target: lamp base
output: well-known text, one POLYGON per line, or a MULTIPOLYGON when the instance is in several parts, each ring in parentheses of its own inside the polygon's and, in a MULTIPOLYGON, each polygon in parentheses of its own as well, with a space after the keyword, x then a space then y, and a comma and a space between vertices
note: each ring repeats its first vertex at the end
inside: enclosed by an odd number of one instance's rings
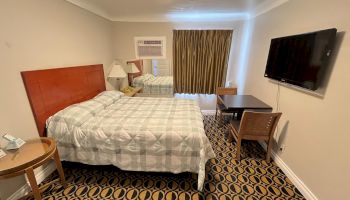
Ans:
POLYGON ((117 82, 116 80, 117 84, 116 90, 120 91, 121 87, 121 81, 120 80, 122 79, 117 78, 117 82))

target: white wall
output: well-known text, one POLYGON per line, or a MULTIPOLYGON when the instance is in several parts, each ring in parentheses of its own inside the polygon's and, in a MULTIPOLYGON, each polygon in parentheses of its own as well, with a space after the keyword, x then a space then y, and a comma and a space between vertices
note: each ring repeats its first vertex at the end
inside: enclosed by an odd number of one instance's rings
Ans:
POLYGON ((172 67, 172 39, 174 29, 203 29, 201 30, 210 29, 229 29, 233 30, 233 39, 231 48, 231 52, 228 69, 227 81, 232 80, 235 82, 234 77, 235 79, 234 73, 229 73, 230 68, 239 64, 240 56, 240 49, 242 45, 242 40, 244 29, 244 24, 242 20, 236 20, 238 21, 216 22, 180 22, 176 23, 166 22, 114 22, 113 27, 114 50, 114 54, 115 59, 120 61, 120 62, 127 70, 126 61, 135 59, 134 37, 139 36, 166 36, 166 56, 169 62, 172 67))
MULTIPOLYGON (((113 59, 112 54, 112 23, 108 21, 62 0, 52 0, 48 1, 38 0, 12 1, 14 0, 1 0, 0 5, 0 80, 0 134, 7 133, 26 139, 39 136, 38 135, 34 120, 20 74, 21 71, 90 64, 104 64, 105 74, 113 59)), ((23 176, 15 179, 0 180, 0 199, 5 199, 16 190, 24 183, 23 176)))
MULTIPOLYGON (((0 95, 0 111, 1 133, 9 133, 25 139, 37 136, 37 131, 20 75, 20 71, 57 67, 101 63, 105 64, 105 74, 113 59, 124 61, 134 58, 134 50, 133 37, 146 35, 155 36, 167 36, 167 58, 172 59, 172 29, 193 29, 230 28, 234 29, 233 40, 227 78, 237 84, 240 93, 253 94, 276 108, 277 86, 263 77, 268 51, 270 39, 276 37, 295 34, 333 27, 344 32, 350 30, 348 4, 346 0, 327 1, 323 0, 294 0, 256 18, 248 23, 238 21, 218 23, 148 23, 110 22, 61 0, 42 1, 36 0, 17 1, 3 0, 0 4, 0 95), (247 56, 247 64, 243 56, 247 56), (243 70, 238 66, 246 66, 243 70), (252 40, 248 41, 251 33, 252 40)), ((324 98, 318 98, 284 87, 280 87, 280 110, 283 114, 276 137, 277 142, 288 146, 280 156, 288 165, 305 183, 319 199, 346 199, 350 176, 348 172, 350 165, 347 145, 350 140, 350 107, 347 102, 350 97, 350 84, 347 85, 350 61, 348 55, 350 48, 350 41, 345 33, 324 98)), ((23 184, 23 177, 15 179, 0 180, 0 198, 5 199, 23 184)))
MULTIPOLYGON (((282 159, 319 199, 349 199, 348 189, 350 188, 350 162, 349 158, 350 124, 350 106, 349 102, 350 96, 350 86, 349 82, 350 66, 349 54, 350 50, 350 43, 347 31, 350 31, 350 22, 349 1, 341 0, 328 1, 324 0, 292 0, 273 10, 257 17, 252 23, 252 38, 246 68, 242 72, 246 71, 245 85, 238 85, 239 88, 244 88, 242 93, 254 95, 276 108, 277 85, 263 77, 271 38, 302 33, 335 27, 341 32, 345 32, 334 66, 324 98, 319 98, 285 87, 280 86, 280 97, 279 102, 280 110, 283 114, 279 126, 279 131, 276 136, 277 143, 287 145, 284 152, 279 154, 282 159)), ((239 71, 241 70, 236 68, 231 71, 239 71)))

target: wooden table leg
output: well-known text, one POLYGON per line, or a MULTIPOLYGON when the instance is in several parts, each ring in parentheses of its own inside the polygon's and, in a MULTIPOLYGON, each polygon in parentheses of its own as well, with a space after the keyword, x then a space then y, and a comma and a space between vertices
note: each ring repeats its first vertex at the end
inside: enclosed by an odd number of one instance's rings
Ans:
POLYGON ((238 109, 237 112, 237 120, 241 120, 244 110, 245 109, 238 109))
POLYGON ((34 172, 32 167, 28 168, 25 171, 27 175, 27 177, 29 181, 34 197, 37 200, 41 200, 41 196, 39 188, 37 184, 36 178, 35 177, 34 172))
POLYGON ((58 150, 56 149, 54 154, 54 158, 56 166, 58 172, 60 177, 61 183, 64 186, 62 187, 66 187, 66 183, 64 173, 60 159, 58 152, 58 150))
MULTIPOLYGON (((233 137, 231 131, 232 130, 228 130, 228 142, 231 143, 233 141, 233 137)), ((230 129, 230 128, 229 127, 229 129, 230 129)))
POLYGON ((230 123, 228 126, 228 133, 227 131, 228 137, 228 141, 230 144, 233 140, 233 135, 231 134, 233 134, 232 130, 232 126, 230 123))

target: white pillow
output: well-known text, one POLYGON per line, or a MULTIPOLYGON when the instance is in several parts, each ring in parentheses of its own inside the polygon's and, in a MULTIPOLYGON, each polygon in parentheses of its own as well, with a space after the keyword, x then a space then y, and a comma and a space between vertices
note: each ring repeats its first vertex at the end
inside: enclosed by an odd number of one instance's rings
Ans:
POLYGON ((80 126, 89 119, 93 117, 95 115, 91 112, 92 111, 83 107, 85 106, 79 106, 79 104, 75 104, 70 106, 60 111, 48 119, 50 124, 52 121, 58 123, 64 123, 69 125, 70 126, 80 126))
POLYGON ((125 94, 119 91, 105 91, 103 92, 102 92, 95 97, 94 96, 93 100, 103 104, 106 107, 110 105, 121 98, 121 97, 125 94))
POLYGON ((76 106, 82 109, 84 109, 88 111, 94 115, 105 108, 104 104, 101 103, 97 101, 93 100, 87 100, 89 101, 82 102, 78 104, 76 104, 76 106))
POLYGON ((144 81, 150 80, 151 79, 155 79, 155 76, 151 74, 144 74, 143 77, 144 81))

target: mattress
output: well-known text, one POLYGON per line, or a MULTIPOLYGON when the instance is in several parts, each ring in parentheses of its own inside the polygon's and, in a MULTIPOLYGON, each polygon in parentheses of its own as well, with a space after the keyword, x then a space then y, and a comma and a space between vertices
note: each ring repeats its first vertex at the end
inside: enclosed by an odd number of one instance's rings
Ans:
POLYGON ((69 106, 50 117, 47 121, 48 136, 54 138, 57 142, 61 160, 77 162, 94 165, 105 165, 112 164, 124 170, 180 173, 181 172, 189 172, 198 173, 198 189, 202 190, 205 177, 205 165, 208 159, 216 157, 204 130, 202 115, 196 101, 191 100, 168 98, 155 98, 127 97, 116 91, 110 91, 102 93, 91 100, 69 106))
POLYGON ((156 94, 169 95, 173 95, 173 76, 162 76, 156 77, 150 74, 144 74, 144 75, 137 77, 133 79, 133 86, 136 87, 141 87, 143 88, 142 93, 149 94, 156 94))

